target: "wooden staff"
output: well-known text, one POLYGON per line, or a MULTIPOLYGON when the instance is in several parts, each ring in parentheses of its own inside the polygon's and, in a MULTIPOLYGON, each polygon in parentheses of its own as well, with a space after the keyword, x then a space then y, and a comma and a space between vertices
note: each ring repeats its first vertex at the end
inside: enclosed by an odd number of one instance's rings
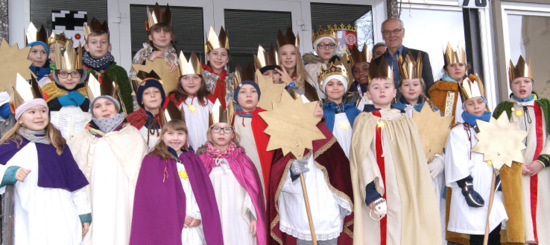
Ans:
POLYGON ((494 199, 495 190, 495 186, 497 171, 496 169, 493 169, 493 173, 492 177, 491 186, 490 198, 489 203, 487 216, 486 221, 486 227, 484 237, 483 245, 487 245, 488 243, 489 236, 490 230, 489 220, 492 207, 494 199))
POLYGON ((302 188, 305 204, 306 211, 308 218, 312 240, 312 244, 315 245, 317 245, 317 243, 314 226, 312 218, 312 216, 310 208, 309 201, 306 188, 305 179, 303 174, 300 174, 300 180, 302 188))

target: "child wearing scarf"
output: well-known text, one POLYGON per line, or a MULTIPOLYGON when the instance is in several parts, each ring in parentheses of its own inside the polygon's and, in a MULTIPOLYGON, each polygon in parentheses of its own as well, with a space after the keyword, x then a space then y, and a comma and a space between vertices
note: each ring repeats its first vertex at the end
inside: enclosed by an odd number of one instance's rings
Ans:
POLYGON ((120 106, 117 100, 112 97, 106 95, 95 97, 91 104, 92 119, 83 131, 77 134, 69 143, 76 161, 90 183, 88 193, 93 212, 94 225, 90 226, 90 231, 84 238, 84 244, 128 244, 129 242, 135 187, 143 157, 147 152, 147 146, 140 132, 126 121, 123 113, 119 113, 120 106))
POLYGON ((130 244, 135 245, 142 244, 146 245, 153 244, 176 245, 187 244, 193 245, 212 244, 223 244, 223 240, 219 213, 212 184, 199 157, 192 152, 185 149, 187 132, 185 122, 176 119, 167 123, 163 128, 160 134, 160 141, 148 155, 144 158, 137 183, 133 214, 130 244))
POLYGON ((35 41, 30 43, 25 47, 31 47, 29 54, 27 59, 33 62, 29 68, 36 76, 36 80, 38 81, 45 77, 49 76, 51 72, 49 59, 48 58, 50 50, 46 43, 39 41, 35 41))
POLYGON ((550 193, 543 189, 550 183, 550 172, 547 168, 550 164, 550 145, 549 141, 550 117, 550 101, 546 98, 539 98, 533 90, 534 79, 531 62, 527 63, 521 55, 515 67, 511 60, 509 69, 510 79, 509 84, 512 91, 511 98, 498 104, 493 115, 496 119, 505 112, 510 121, 517 123, 517 128, 529 132, 525 143, 527 148, 523 151, 525 164, 513 163, 511 169, 501 170, 503 189, 509 188, 516 195, 509 199, 505 194, 505 202, 510 219, 506 225, 506 232, 510 242, 543 244, 550 243, 550 225, 545 215, 550 213, 550 193), (511 227, 518 222, 521 227, 511 227), (511 204, 516 206, 508 208, 511 204))
MULTIPOLYGON (((0 139, 0 175, 2 179, 0 186, 15 185, 14 208, 14 244, 69 244, 76 245, 81 244, 82 236, 88 233, 92 216, 85 188, 88 182, 75 161, 68 146, 58 130, 49 123, 48 107, 44 99, 34 99, 24 103, 17 108, 15 112, 16 125, 0 139)), ((0 191, 4 193, 4 187, 0 191)))
POLYGON ((211 27, 208 35, 207 42, 205 46, 207 64, 202 66, 202 75, 205 81, 207 89, 211 96, 210 100, 213 101, 219 100, 225 110, 227 104, 232 102, 233 94, 232 88, 233 88, 234 72, 228 72, 225 68, 229 61, 229 47, 228 38, 225 31, 222 27, 218 36, 212 27, 211 27))
POLYGON ((451 188, 449 215, 447 230, 451 232, 469 235, 469 245, 483 244, 486 225, 486 220, 489 207, 491 188, 497 188, 489 218, 489 228, 490 232, 488 244, 500 244, 500 233, 501 223, 508 219, 503 201, 503 194, 499 187, 500 179, 495 187, 490 185, 493 173, 493 167, 484 161, 484 156, 480 153, 472 152, 472 148, 478 141, 475 136, 479 131, 476 120, 489 121, 491 114, 487 109, 487 101, 478 90, 472 89, 473 93, 464 93, 464 110, 461 115, 464 123, 456 126, 452 129, 448 137, 445 148, 445 173, 446 185, 451 188))
POLYGON ((265 221, 265 206, 263 190, 258 172, 252 161, 245 154, 243 148, 237 146, 237 135, 230 123, 221 121, 213 124, 209 129, 207 134, 209 139, 204 147, 201 147, 197 152, 205 167, 213 186, 221 218, 224 244, 236 244, 249 245, 254 244, 265 245, 267 240, 267 224, 265 221))

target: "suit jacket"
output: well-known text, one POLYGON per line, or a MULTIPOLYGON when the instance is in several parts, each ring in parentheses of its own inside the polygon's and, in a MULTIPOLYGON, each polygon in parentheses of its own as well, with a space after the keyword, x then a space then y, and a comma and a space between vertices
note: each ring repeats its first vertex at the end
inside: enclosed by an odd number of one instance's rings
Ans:
MULTIPOLYGON (((410 49, 404 46, 403 47, 402 55, 406 54, 410 52, 415 60, 416 60, 419 54, 421 55, 422 63, 423 67, 422 68, 422 77, 424 81, 426 86, 425 95, 429 96, 428 95, 428 91, 431 85, 434 83, 433 76, 428 53, 427 53, 423 51, 414 49, 410 49)), ((386 53, 383 55, 375 59, 374 62, 377 64, 379 64, 382 58, 385 58, 385 54, 389 51, 386 50, 386 53)))

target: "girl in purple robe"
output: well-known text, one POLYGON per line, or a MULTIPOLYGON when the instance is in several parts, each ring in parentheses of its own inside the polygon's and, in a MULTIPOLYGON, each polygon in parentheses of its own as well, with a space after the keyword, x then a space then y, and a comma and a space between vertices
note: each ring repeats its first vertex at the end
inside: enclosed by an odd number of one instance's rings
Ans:
POLYGON ((49 121, 47 103, 42 99, 33 99, 19 106, 15 112, 16 125, 4 135, 0 142, 0 176, 2 176, 0 192, 4 192, 4 185, 14 185, 14 244, 60 244, 77 245, 81 243, 83 235, 87 233, 91 222, 91 212, 85 187, 89 184, 74 159, 61 134, 49 121))
POLYGON ((254 164, 244 152, 243 148, 237 146, 235 142, 237 137, 233 127, 227 122, 220 122, 212 124, 207 133, 209 140, 204 147, 199 148, 198 152, 202 152, 199 156, 204 164, 212 182, 221 218, 222 225, 225 244, 237 244, 242 245, 253 244, 264 245, 268 241, 266 236, 267 230, 265 220, 265 204, 263 194, 263 189, 258 173, 254 164))
POLYGON ((217 245, 223 243, 219 212, 211 183, 200 159, 191 151, 186 150, 187 129, 185 122, 178 120, 172 120, 164 126, 160 134, 160 139, 150 154, 144 158, 138 179, 136 188, 130 241, 130 245, 149 244, 178 245, 182 244, 191 245, 200 244, 217 245))

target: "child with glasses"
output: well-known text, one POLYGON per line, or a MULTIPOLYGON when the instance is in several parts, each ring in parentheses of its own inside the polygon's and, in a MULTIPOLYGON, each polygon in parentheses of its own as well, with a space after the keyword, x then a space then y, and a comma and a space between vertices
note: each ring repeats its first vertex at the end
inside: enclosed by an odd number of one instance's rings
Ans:
MULTIPOLYGON (((263 196, 263 190, 257 170, 250 158, 244 154, 244 149, 238 146, 238 137, 231 125, 230 116, 223 119, 215 121, 210 128, 207 133, 209 139, 205 146, 201 147, 197 152, 205 167, 213 186, 221 219, 224 244, 266 244, 265 202, 263 196)), ((214 109, 222 107, 217 102, 214 109)))
POLYGON ((326 98, 325 94, 320 89, 318 86, 318 75, 321 69, 322 68, 326 69, 329 62, 334 60, 337 56, 335 58, 335 53, 337 45, 337 41, 335 31, 328 25, 326 30, 320 27, 318 31, 313 34, 313 47, 317 55, 311 53, 305 54, 303 58, 306 70, 308 74, 308 82, 315 85, 318 93, 321 98, 326 98))

